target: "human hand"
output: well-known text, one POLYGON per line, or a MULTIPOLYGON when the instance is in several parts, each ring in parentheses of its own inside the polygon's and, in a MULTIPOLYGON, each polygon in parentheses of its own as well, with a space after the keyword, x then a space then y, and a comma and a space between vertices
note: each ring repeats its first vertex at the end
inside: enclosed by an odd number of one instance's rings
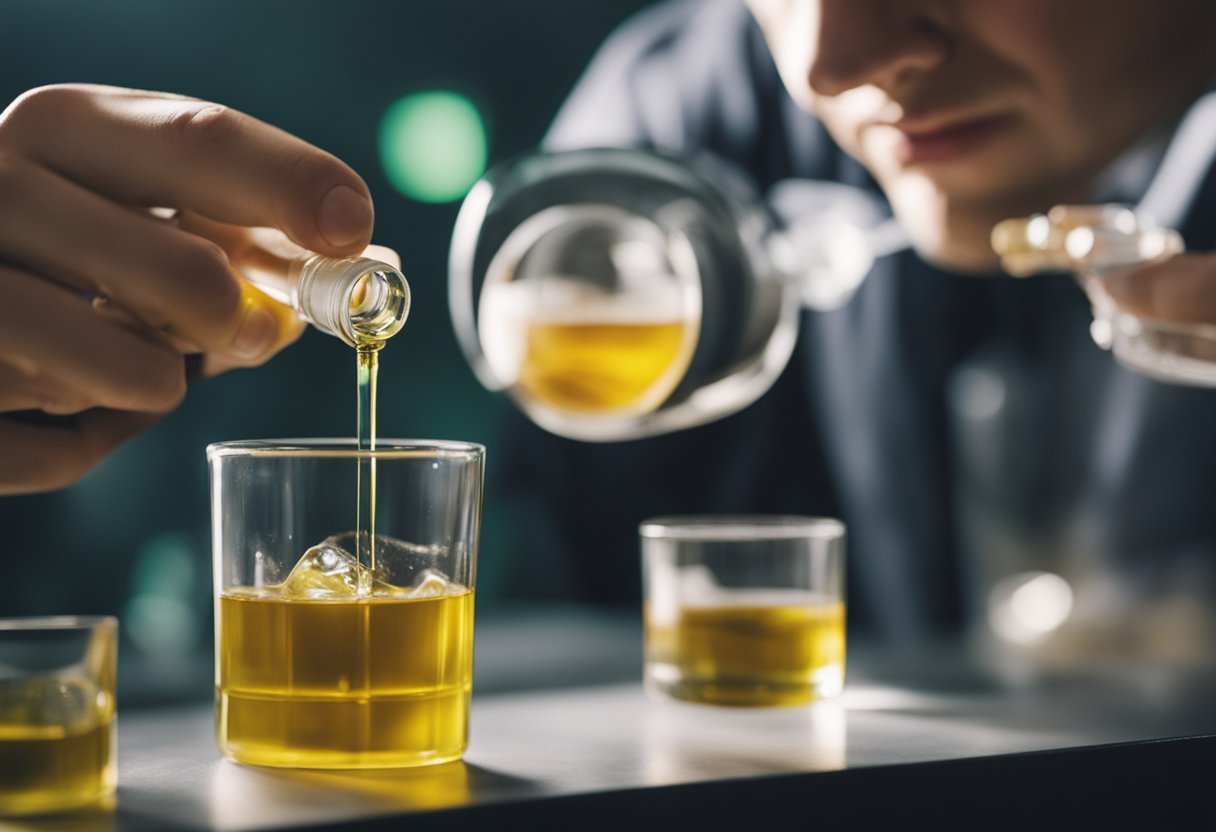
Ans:
POLYGON ((208 102, 173 95, 85 85, 43 87, 23 94, 0 114, 0 494, 53 490, 74 482, 124 440, 178 405, 186 391, 186 355, 200 353, 205 374, 260 364, 298 336, 302 327, 290 312, 235 276, 228 253, 247 227, 275 227, 302 247, 331 256, 358 255, 370 240, 374 214, 366 184, 338 159, 254 118, 208 102), (227 225, 228 233, 218 242, 152 215, 151 207, 168 208, 227 225))
MULTIPOLYGON (((1136 327, 1150 350, 1191 362, 1200 362, 1200 366, 1216 365, 1216 283, 1216 254, 1181 254, 1105 276, 1098 281, 1100 288, 1119 311, 1153 324, 1136 327)), ((1212 386, 1211 372, 1192 369, 1189 374, 1178 378, 1212 386)), ((1176 378, 1170 373, 1166 378, 1176 378)))
POLYGON ((1119 308, 1123 311, 1146 319, 1182 325, 1207 324, 1216 327, 1216 254, 1207 253, 1199 254, 1189 253, 1135 267, 1103 278, 1103 286, 1119 308))

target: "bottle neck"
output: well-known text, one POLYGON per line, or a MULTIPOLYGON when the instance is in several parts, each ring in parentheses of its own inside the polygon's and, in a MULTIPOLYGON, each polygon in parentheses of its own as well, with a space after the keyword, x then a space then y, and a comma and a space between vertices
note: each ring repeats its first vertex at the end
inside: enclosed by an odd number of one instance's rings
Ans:
POLYGON ((401 272, 389 264, 368 258, 331 258, 311 254, 292 261, 288 277, 291 306, 306 320, 323 331, 339 338, 352 347, 383 342, 400 330, 408 316, 411 298, 408 284, 401 272))

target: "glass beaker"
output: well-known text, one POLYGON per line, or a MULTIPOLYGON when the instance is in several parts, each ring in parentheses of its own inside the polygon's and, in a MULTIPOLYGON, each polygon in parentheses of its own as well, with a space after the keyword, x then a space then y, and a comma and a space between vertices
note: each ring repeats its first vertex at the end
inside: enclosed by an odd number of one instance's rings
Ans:
POLYGON ((685 701, 732 706, 765 706, 801 704, 837 695, 843 686, 845 653, 845 526, 836 519, 789 516, 701 516, 652 518, 640 524, 645 612, 645 679, 648 690, 685 701))
POLYGON ((846 302, 869 271, 875 255, 907 244, 856 189, 825 183, 801 183, 815 192, 810 198, 792 183, 777 198, 803 203, 798 223, 784 227, 742 174, 714 157, 681 158, 637 150, 591 149, 526 157, 492 171, 469 192, 456 223, 450 255, 450 305, 457 337, 477 376, 488 389, 507 391, 533 421, 554 433, 590 442, 632 439, 693 427, 738 411, 767 392, 789 361, 796 338, 801 306, 830 310, 846 302))
POLYGON ((381 439, 376 450, 357 450, 352 442, 311 440, 218 443, 207 448, 211 471, 216 629, 217 740, 223 754, 238 762, 269 766, 312 768, 372 768, 423 765, 459 759, 467 746, 476 558, 480 527, 484 448, 469 443, 381 439), (354 533, 359 460, 375 463, 375 547, 357 546, 354 533), (373 563, 361 562, 357 554, 372 551, 373 563))
POLYGON ((60 811, 103 804, 114 794, 117 779, 115 713, 117 622, 113 617, 58 616, 31 618, 0 619, 0 817, 60 811))

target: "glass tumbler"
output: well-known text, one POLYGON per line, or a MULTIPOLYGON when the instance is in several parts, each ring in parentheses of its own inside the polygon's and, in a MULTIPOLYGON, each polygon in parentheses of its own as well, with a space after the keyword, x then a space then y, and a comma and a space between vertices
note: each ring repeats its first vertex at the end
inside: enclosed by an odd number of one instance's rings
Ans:
POLYGON ((648 520, 640 525, 645 605, 645 682, 649 691, 686 701, 729 706, 794 705, 834 696, 842 689, 845 657, 844 525, 836 519, 786 516, 722 516, 714 517, 667 517, 648 520))
POLYGON ((467 745, 476 561, 480 525, 484 448, 470 443, 379 439, 377 449, 360 451, 349 440, 286 440, 219 443, 208 447, 211 476, 216 627, 217 742, 224 755, 238 762, 268 766, 320 768, 372 768, 423 765, 459 759, 467 745), (358 487, 367 465, 372 467, 371 489, 358 487), (360 518, 372 517, 373 534, 358 528, 360 518))
POLYGON ((114 793, 116 782, 115 692, 117 641, 117 622, 113 617, 60 617, 0 619, 0 816, 53 812, 97 805, 114 793))

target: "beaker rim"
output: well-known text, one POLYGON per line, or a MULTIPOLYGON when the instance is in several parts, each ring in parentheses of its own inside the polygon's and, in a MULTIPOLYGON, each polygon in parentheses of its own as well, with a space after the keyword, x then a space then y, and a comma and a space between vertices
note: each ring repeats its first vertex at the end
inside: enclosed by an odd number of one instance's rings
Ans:
POLYGON ((476 443, 452 440, 377 438, 375 449, 359 449, 355 439, 323 438, 282 438, 284 439, 239 440, 212 443, 207 446, 206 453, 209 460, 228 457, 246 456, 297 458, 371 457, 380 458, 438 458, 475 459, 485 456, 485 446, 476 443))
POLYGON ((0 631, 32 631, 45 630, 94 629, 100 627, 117 627, 117 617, 105 615, 42 615, 0 618, 0 631))
POLYGON ((706 541, 731 541, 807 539, 826 540, 843 537, 845 533, 845 524, 837 518, 791 515, 675 515, 650 518, 638 525, 640 537, 651 539, 706 541))

